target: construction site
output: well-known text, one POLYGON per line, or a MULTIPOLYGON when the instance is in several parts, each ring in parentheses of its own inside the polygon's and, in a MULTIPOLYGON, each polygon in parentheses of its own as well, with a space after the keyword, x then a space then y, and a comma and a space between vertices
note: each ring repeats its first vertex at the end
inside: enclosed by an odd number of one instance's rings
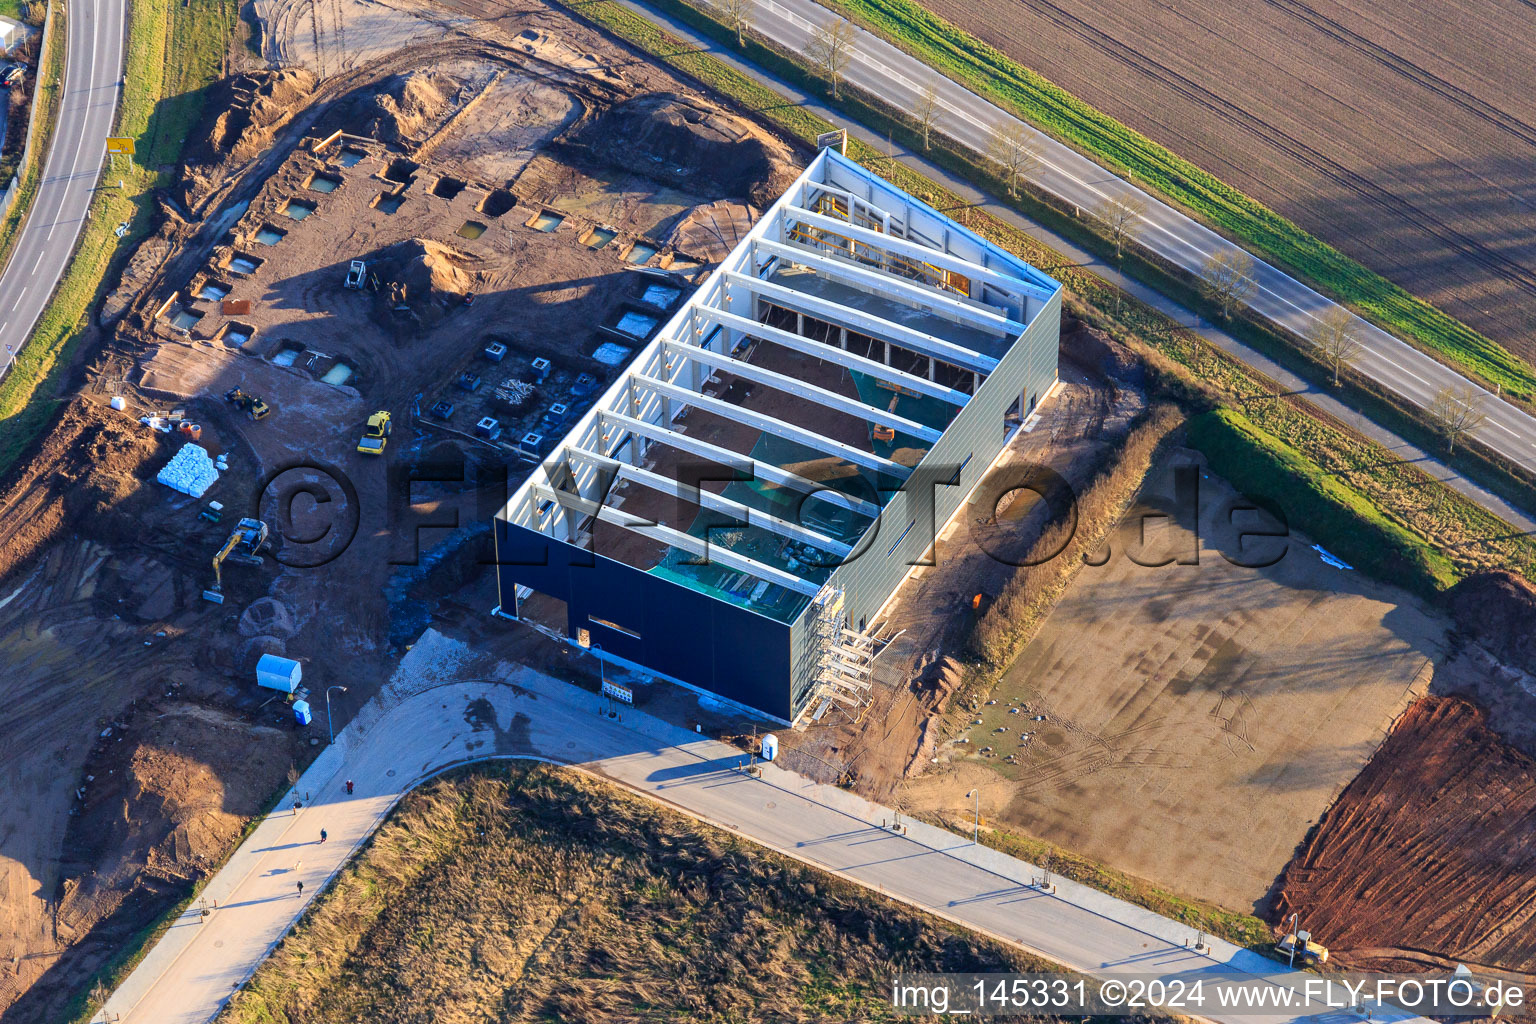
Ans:
MULTIPOLYGON (((1472 750, 1499 752, 1497 778, 1468 785, 1501 793, 1528 776, 1530 650, 1483 649, 1478 625, 1328 561, 1294 528, 1271 563, 1246 565, 1234 514, 1258 513, 1181 443, 1181 419, 1132 348, 1077 320, 1058 282, 842 154, 792 141, 561 8, 539 3, 340 2, 323 20, 298 0, 257 0, 244 68, 216 85, 147 237, 108 290, 56 424, 0 486, 0 662, 6 666, 0 860, 0 1020, 51 1022, 144 928, 183 900, 370 697, 426 628, 594 689, 616 676, 647 711, 744 746, 776 728, 786 768, 934 819, 1053 842, 1178 893, 1277 921, 1278 908, 1332 900, 1319 939, 1374 897, 1349 881, 1374 876, 1397 813, 1423 817, 1402 774, 1446 721, 1472 750), (1091 495, 1106 479, 1136 500, 1084 503, 1077 530, 1109 538, 1063 573, 1011 667, 981 684, 968 644, 997 596, 1036 570, 1028 556, 1057 523, 1056 489, 1091 495), (1373 828, 1330 833, 1340 803, 1402 796, 1373 828), (1489 720, 1416 702, 1454 692, 1493 709, 1489 720), (1354 868, 1327 878, 1316 868, 1341 849, 1354 868)), ((1422 943, 1470 950, 1505 967, 1531 966, 1518 942, 1461 942, 1439 904, 1418 915, 1422 943)), ((1428 964, 1362 924, 1349 933, 1361 961, 1428 964)), ((1484 915, 1504 928, 1518 893, 1484 915)), ((1526 607, 1524 590, 1478 606, 1526 607)))
MULTIPOLYGON (((140 246, 101 309, 100 342, 81 374, 80 395, 0 494, 0 635, 9 672, 5 782, 26 800, 7 801, 0 893, 0 1010, 7 1020, 54 1020, 74 989, 226 855, 291 774, 374 693, 393 661, 431 620, 480 623, 496 603, 489 519, 518 483, 790 181, 808 155, 554 9, 535 3, 498 21, 479 21, 449 40, 393 46, 333 75, 320 67, 255 68, 219 84, 162 207, 160 228, 140 246), (303 677, 290 694, 252 685, 262 655, 303 661, 303 677), (312 709, 313 725, 294 729, 296 702, 312 709)), ((540 633, 525 630, 499 638, 531 657, 561 657, 540 633)), ((264 41, 280 47, 294 26, 275 9, 264 41)))
POLYGON ((517 618, 526 599, 563 606, 557 633, 789 724, 807 712, 818 723, 834 703, 857 715, 872 699, 874 661, 885 647, 878 624, 892 595, 995 460, 1012 432, 1034 428, 1036 408, 1056 389, 1061 285, 830 149, 824 149, 778 200, 511 500, 497 524, 500 611, 517 618), (662 496, 677 498, 678 516, 668 516, 662 496))

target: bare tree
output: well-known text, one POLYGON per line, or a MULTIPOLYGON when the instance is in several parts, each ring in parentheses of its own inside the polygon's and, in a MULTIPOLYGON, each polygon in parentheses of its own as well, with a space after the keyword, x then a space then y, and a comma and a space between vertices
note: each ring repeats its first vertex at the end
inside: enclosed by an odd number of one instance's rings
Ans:
POLYGON ((752 28, 756 7, 756 0, 714 0, 713 5, 722 23, 735 32, 739 49, 744 46, 744 36, 746 31, 752 28))
POLYGON ((1317 345, 1324 360, 1332 370, 1334 386, 1338 386, 1342 367, 1352 362, 1361 349, 1356 333, 1355 316, 1346 309, 1335 305, 1317 317, 1309 332, 1310 341, 1317 345))
POLYGON ((1010 197, 1018 197, 1018 184, 1039 169, 1041 165, 1041 149, 1038 142, 1022 122, 1008 121, 993 128, 988 141, 988 158, 1000 167, 1005 178, 1010 197))
POLYGON ((1487 417, 1482 410, 1482 397, 1478 390, 1469 384, 1458 387, 1445 387, 1438 392, 1431 408, 1431 416, 1448 446, 1448 454, 1453 454, 1458 441, 1483 423, 1487 417))
POLYGON ((931 79, 923 86, 912 112, 919 126, 925 152, 930 150, 931 132, 940 110, 940 101, 937 82, 931 79))
POLYGON ((1134 240, 1141 230, 1142 222, 1148 208, 1146 200, 1137 193, 1123 193, 1106 197, 1093 209, 1093 216, 1103 224, 1115 246, 1117 261, 1123 256, 1123 248, 1126 243, 1134 240))
POLYGON ((853 52, 855 40, 855 28, 846 18, 836 18, 816 27, 807 46, 807 56, 829 81, 833 98, 838 98, 840 80, 853 52))
POLYGON ((1217 305, 1224 319, 1230 319, 1233 312, 1247 301, 1257 291, 1257 283, 1254 276, 1255 264, 1253 257, 1242 249, 1228 248, 1214 253, 1204 261, 1201 273, 1201 291, 1207 299, 1217 305))

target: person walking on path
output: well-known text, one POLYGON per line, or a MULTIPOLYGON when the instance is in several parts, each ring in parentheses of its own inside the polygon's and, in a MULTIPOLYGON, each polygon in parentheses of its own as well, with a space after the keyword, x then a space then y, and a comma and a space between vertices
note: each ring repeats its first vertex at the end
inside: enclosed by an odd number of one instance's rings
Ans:
POLYGON ((304 887, 304 883, 300 879, 297 883, 297 889, 298 895, 301 899, 302 897, 304 887))
POLYGON ((353 780, 348 779, 345 784, 346 788, 347 795, 352 795, 354 786, 353 780))
POLYGON ((328 837, 326 829, 321 829, 320 834, 320 843, 325 843, 328 837))

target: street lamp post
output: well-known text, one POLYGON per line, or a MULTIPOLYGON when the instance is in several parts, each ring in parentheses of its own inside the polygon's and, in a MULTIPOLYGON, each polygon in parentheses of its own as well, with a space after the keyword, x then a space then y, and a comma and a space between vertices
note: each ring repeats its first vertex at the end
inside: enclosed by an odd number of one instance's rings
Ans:
POLYGON ((326 698, 329 742, 334 743, 334 733, 331 710, 331 692, 334 690, 340 690, 346 693, 348 688, 344 685, 338 685, 329 686, 326 691, 326 698))
POLYGON ((1289 966, 1294 968, 1294 960, 1298 938, 1297 928, 1298 916, 1298 912, 1293 912, 1291 919, 1291 938, 1290 945, 1289 966))
POLYGON ((606 669, 603 646, 595 643, 588 648, 598 657, 600 669, 600 695, 604 698, 603 713, 609 717, 616 717, 613 708, 612 697, 606 691, 606 669))
POLYGON ((974 798, 975 802, 973 824, 973 838, 972 845, 977 845, 979 834, 979 788, 971 791, 966 795, 974 798))
POLYGON ((600 683, 606 684, 606 677, 604 657, 604 651, 602 645, 594 643, 590 648, 596 655, 599 661, 600 669, 600 683))

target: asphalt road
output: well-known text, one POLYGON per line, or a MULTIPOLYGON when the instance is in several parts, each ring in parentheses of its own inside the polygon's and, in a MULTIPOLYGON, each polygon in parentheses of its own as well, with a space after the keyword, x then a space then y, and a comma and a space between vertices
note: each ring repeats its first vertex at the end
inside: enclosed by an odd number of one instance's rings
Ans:
MULTIPOLYGON (((1106 197, 1128 194, 1142 196, 1148 211, 1138 237, 1140 244, 1187 270, 1199 272, 1208 256, 1233 244, 1180 212, 1151 197, 1074 150, 1030 128, 1042 147, 1043 167, 1029 179, 1042 188, 1080 207, 1085 215, 1106 197)), ((929 68, 926 64, 860 28, 844 80, 903 109, 913 109, 925 85, 931 81, 937 85, 942 106, 933 129, 984 153, 994 127, 1017 119, 929 68)), ((1414 403, 1429 408, 1442 388, 1467 386, 1465 378, 1379 328, 1356 319, 1362 349, 1354 366, 1414 403)), ((1256 273, 1258 289, 1250 304, 1255 311, 1303 335, 1332 302, 1310 288, 1259 260, 1256 273)), ((1536 470, 1536 419, 1480 388, 1486 421, 1475 433, 1482 442, 1526 468, 1536 470)), ((757 0, 754 29, 794 52, 806 53, 814 27, 833 19, 832 13, 812 0, 757 0)))
POLYGON ((72 256, 98 181, 105 153, 105 141, 112 128, 119 97, 124 55, 126 0, 69 0, 64 78, 58 120, 45 161, 43 175, 22 233, 0 280, 0 375, 9 371, 12 358, 22 351, 72 256))
MULTIPOLYGON (((1191 928, 1071 882, 1059 881, 1053 894, 1032 885, 1040 870, 941 830, 912 822, 904 835, 883 826, 896 819, 892 810, 769 765, 758 779, 736 770, 742 752, 628 708, 617 722, 601 716, 602 698, 522 667, 477 665, 470 649, 429 631, 409 653, 392 681, 353 720, 204 889, 211 913, 196 904, 180 917, 108 1001, 109 1019, 129 1024, 200 1024, 213 1018, 404 793, 447 766, 490 757, 528 757, 571 764, 790 856, 1082 971, 1164 976, 1225 969, 1241 973, 1241 986, 1291 987, 1301 976, 1247 951, 1213 939, 1199 952, 1191 928), (463 678, 487 670, 491 679, 463 678)), ((1209 1009, 1200 1015, 1218 1021, 1320 1021, 1321 1006, 1309 1011, 1231 1015, 1209 1009)), ((1402 1012, 1379 1007, 1375 1020, 1404 1020, 1402 1012)), ((1354 1024, 1361 1015, 1335 1012, 1333 1021, 1354 1024)))

